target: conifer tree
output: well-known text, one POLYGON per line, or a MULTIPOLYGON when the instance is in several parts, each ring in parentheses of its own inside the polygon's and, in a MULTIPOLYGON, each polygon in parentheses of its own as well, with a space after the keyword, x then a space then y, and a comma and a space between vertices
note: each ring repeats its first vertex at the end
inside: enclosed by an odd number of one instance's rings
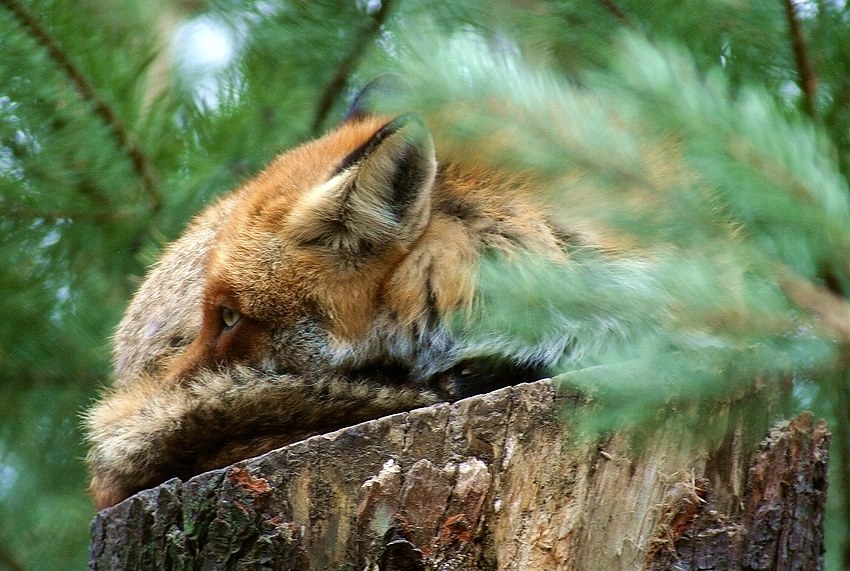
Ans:
POLYGON ((325 131, 338 121, 356 89, 377 74, 394 71, 403 75, 408 89, 374 103, 385 112, 421 111, 453 134, 457 154, 475 146, 479 160, 537 170, 552 180, 551 209, 565 221, 615 236, 650 254, 640 263, 615 257, 580 256, 574 270, 554 270, 538 260, 489 260, 481 270, 482 305, 455 323, 472 336, 493 330, 504 331, 504 347, 482 346, 482 354, 496 356, 512 343, 568 328, 577 341, 558 369, 565 382, 595 395, 594 429, 609 429, 617 422, 654 422, 663 411, 688 410, 693 426, 709 425, 716 406, 750 390, 754 377, 776 390, 792 381, 787 411, 810 408, 829 420, 833 435, 827 563, 831 568, 850 567, 850 195, 850 7, 826 0, 662 1, 617 0, 443 1, 394 0, 234 2, 95 0, 1 0, 0 9, 0 367, 5 398, 0 399, 0 569, 83 568, 90 516, 78 415, 109 377, 109 336, 131 294, 159 250, 206 204, 252 175, 279 151, 325 131), (213 48, 188 43, 191 31, 219 33, 232 53, 220 70, 204 69, 188 57, 213 48))

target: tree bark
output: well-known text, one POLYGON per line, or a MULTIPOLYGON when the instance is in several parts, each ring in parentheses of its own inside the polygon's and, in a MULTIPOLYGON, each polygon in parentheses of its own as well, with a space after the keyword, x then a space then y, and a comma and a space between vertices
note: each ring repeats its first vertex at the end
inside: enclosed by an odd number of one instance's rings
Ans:
POLYGON ((92 526, 91 569, 130 569, 431 570, 497 569, 514 570, 627 569, 821 569, 829 435, 824 424, 807 414, 775 426, 758 446, 741 423, 734 424, 721 444, 711 446, 690 434, 660 430, 636 448, 628 431, 593 440, 577 436, 562 419, 564 410, 583 406, 578 399, 558 392, 549 380, 509 388, 457 402, 387 417, 310 439, 182 482, 174 479, 97 514, 92 526))

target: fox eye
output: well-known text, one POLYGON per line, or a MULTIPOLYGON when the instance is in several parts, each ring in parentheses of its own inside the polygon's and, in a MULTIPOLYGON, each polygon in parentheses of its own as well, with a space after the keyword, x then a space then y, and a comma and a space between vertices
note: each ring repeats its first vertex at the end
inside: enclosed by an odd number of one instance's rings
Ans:
POLYGON ((221 307, 221 320, 223 325, 225 329, 229 329, 233 327, 241 318, 241 314, 237 311, 233 309, 226 307, 221 307))

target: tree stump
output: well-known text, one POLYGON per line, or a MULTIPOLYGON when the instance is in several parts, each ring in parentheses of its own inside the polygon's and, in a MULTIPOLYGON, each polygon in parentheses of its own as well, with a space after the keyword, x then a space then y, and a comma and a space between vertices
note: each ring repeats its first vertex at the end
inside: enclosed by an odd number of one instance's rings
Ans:
POLYGON ((469 399, 390 416, 320 436, 182 482, 174 479, 97 514, 92 526, 91 569, 165 569, 396 570, 739 569, 821 569, 829 435, 824 424, 807 414, 775 426, 757 448, 748 447, 740 424, 714 450, 688 434, 658 431, 636 452, 626 431, 595 440, 578 438, 560 418, 564 410, 583 406, 576 398, 558 392, 550 380, 511 387, 469 399))

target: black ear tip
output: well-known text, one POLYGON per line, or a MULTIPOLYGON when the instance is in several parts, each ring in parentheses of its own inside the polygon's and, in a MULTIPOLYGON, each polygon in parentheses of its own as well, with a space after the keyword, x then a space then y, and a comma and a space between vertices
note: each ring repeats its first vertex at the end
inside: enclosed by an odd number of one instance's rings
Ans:
POLYGON ((427 129, 424 119, 416 113, 410 112, 398 116, 383 127, 383 129, 389 134, 397 132, 403 129, 414 129, 418 130, 423 129, 427 129))
POLYGON ((358 93, 353 100, 344 119, 348 120, 362 118, 371 115, 377 103, 381 99, 390 98, 404 93, 409 91, 409 86, 405 80, 401 75, 394 73, 386 73, 376 77, 367 83, 358 93))
POLYGON ((420 115, 411 112, 398 116, 384 125, 375 135, 372 140, 373 144, 377 145, 391 137, 399 137, 397 141, 404 141, 406 146, 419 148, 426 152, 433 152, 433 143, 430 131, 424 120, 420 115))
POLYGON ((401 147, 398 143, 402 143, 425 149, 430 149, 429 153, 433 153, 433 143, 430 132, 424 120, 417 113, 407 113, 397 117, 385 124, 365 143, 347 155, 333 173, 337 174, 354 165, 370 155, 388 140, 399 134, 400 138, 396 138, 396 146, 401 147))
POLYGON ((411 141, 415 141, 421 143, 425 143, 431 140, 430 131, 425 121, 419 114, 411 112, 398 116, 394 119, 384 126, 382 130, 386 132, 387 136, 393 134, 403 131, 405 139, 411 141))

